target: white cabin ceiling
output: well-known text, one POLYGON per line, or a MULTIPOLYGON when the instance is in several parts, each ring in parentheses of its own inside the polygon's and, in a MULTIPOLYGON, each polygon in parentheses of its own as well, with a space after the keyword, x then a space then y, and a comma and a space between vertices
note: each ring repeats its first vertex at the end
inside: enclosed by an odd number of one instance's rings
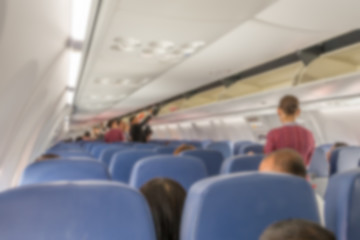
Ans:
POLYGON ((86 123, 99 121, 132 111, 166 99, 233 74, 346 32, 359 27, 360 17, 357 10, 360 9, 360 1, 356 0, 281 0, 277 1, 273 0, 175 0, 171 1, 159 0, 111 0, 103 1, 84 72, 76 97, 76 110, 73 117, 74 122, 86 123))

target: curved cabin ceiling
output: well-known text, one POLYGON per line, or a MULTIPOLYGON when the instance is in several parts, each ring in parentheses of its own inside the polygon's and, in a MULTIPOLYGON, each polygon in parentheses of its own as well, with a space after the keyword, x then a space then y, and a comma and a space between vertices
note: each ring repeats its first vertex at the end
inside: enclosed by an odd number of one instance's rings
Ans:
POLYGON ((150 0, 146 1, 136 0, 110 1, 102 1, 91 46, 76 98, 75 109, 72 124, 87 124, 124 114, 163 100, 279 57, 352 30, 359 27, 360 17, 357 10, 360 9, 360 1, 356 0, 278 0, 225 0, 221 1, 211 0, 150 0))

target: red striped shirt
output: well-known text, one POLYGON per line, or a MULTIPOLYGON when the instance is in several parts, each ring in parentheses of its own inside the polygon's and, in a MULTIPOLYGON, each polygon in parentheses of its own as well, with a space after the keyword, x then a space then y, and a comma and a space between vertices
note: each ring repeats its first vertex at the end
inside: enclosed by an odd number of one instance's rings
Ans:
POLYGON ((279 149, 288 148, 294 149, 302 155, 306 165, 309 165, 313 153, 315 148, 315 142, 312 133, 304 127, 294 124, 292 125, 286 125, 279 128, 274 129, 269 132, 267 136, 267 140, 264 151, 267 154, 279 149))
POLYGON ((105 142, 110 143, 115 142, 119 142, 124 141, 124 137, 122 131, 119 129, 111 129, 106 133, 105 138, 105 142))

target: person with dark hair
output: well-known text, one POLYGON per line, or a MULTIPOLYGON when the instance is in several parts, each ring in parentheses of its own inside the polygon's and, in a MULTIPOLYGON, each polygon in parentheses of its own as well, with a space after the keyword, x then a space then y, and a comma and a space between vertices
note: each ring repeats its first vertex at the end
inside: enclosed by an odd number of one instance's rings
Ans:
POLYGON ((182 186, 178 183, 170 179, 164 178, 156 178, 151 180, 141 187, 140 191, 146 199, 149 205, 152 214, 156 232, 157 240, 179 240, 181 219, 182 215, 182 211, 184 203, 186 196, 186 192, 182 186))
MULTIPOLYGON (((297 152, 291 149, 281 149, 273 152, 264 158, 259 167, 259 172, 268 172, 283 173, 292 175, 306 179, 307 175, 307 171, 302 156, 297 152)), ((324 224, 324 201, 321 196, 315 193, 315 197, 317 202, 319 213, 320 218, 322 223, 324 224)))
POLYGON ((186 151, 190 150, 194 150, 197 149, 193 146, 188 144, 183 144, 181 145, 175 149, 174 154, 174 155, 178 155, 183 152, 186 151))
POLYGON ((39 157, 34 161, 37 162, 38 162, 46 160, 55 159, 59 158, 59 155, 55 154, 54 154, 48 153, 50 154, 44 154, 39 157))
POLYGON ((122 132, 120 128, 119 129, 119 124, 118 120, 114 119, 113 119, 108 122, 108 127, 111 129, 106 133, 105 138, 105 142, 110 143, 115 142, 119 142, 124 141, 124 137, 122 132))
POLYGON ((88 132, 84 132, 86 133, 82 136, 82 141, 91 141, 92 140, 90 132, 86 131, 88 132))
POLYGON ((335 235, 331 232, 323 227, 315 223, 309 221, 298 219, 292 219, 290 220, 285 220, 275 223, 271 225, 264 231, 259 240, 336 240, 335 235))
MULTIPOLYGON (((130 119, 131 126, 130 131, 130 136, 132 141, 135 142, 146 142, 146 140, 147 136, 145 131, 147 128, 151 128, 148 125, 148 123, 151 119, 153 117, 152 113, 147 113, 147 116, 142 118, 142 120, 140 115, 136 116, 132 116, 130 119)), ((143 112, 141 115, 145 115, 143 112)))
POLYGON ((263 151, 267 154, 279 149, 286 148, 290 148, 295 150, 300 153, 304 160, 306 165, 308 166, 311 160, 315 147, 315 143, 314 138, 311 132, 307 129, 297 124, 296 120, 300 114, 299 100, 294 96, 288 95, 283 97, 280 101, 278 108, 278 115, 283 126, 272 130, 268 133, 265 147, 263 151))
POLYGON ((329 162, 331 157, 331 156, 334 151, 339 148, 346 147, 349 145, 343 142, 336 142, 330 149, 327 153, 326 156, 327 154, 327 158, 329 162))

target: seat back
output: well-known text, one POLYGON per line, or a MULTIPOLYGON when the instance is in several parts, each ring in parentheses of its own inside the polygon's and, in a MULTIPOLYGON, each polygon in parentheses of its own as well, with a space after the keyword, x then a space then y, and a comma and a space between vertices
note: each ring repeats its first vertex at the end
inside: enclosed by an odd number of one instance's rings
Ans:
POLYGON ((156 144, 136 144, 135 146, 134 144, 134 149, 145 150, 154 150, 160 146, 156 144))
POLYGON ((214 175, 219 174, 221 166, 223 161, 223 157, 221 153, 217 151, 211 150, 189 150, 191 151, 186 151, 181 154, 183 156, 190 156, 195 157, 201 160, 205 164, 207 171, 208 175, 210 176, 214 175))
POLYGON ((140 160, 148 157, 157 155, 157 153, 153 151, 147 150, 127 150, 119 152, 112 157, 109 169, 111 175, 113 180, 120 181, 120 182, 129 183, 130 177, 131 172, 135 164, 140 160))
POLYGON ((253 144, 253 142, 249 141, 239 141, 234 143, 233 154, 236 155, 244 154, 244 148, 249 145, 253 144))
POLYGON ((91 155, 92 155, 97 159, 99 159, 100 156, 102 151, 105 149, 110 147, 111 146, 110 144, 106 144, 102 143, 103 144, 99 144, 92 147, 90 151, 91 155))
POLYGON ((161 154, 173 154, 176 149, 176 146, 168 146, 164 147, 160 147, 155 150, 156 153, 161 154))
POLYGON ((360 217, 360 170, 358 169, 334 175, 330 179, 325 197, 325 216, 327 228, 334 232, 338 240, 347 240, 360 239, 360 227, 359 229, 360 217))
POLYGON ((163 155, 164 156, 156 156, 143 159, 136 163, 132 171, 130 181, 130 185, 136 188, 140 188, 144 184, 150 180, 157 177, 164 177, 172 179, 178 182, 183 186, 185 190, 188 190, 192 184, 201 179, 205 178, 207 175, 206 168, 200 159, 195 158, 191 157, 163 155))
POLYGON ((337 149, 331 154, 330 161, 330 174, 340 173, 343 172, 357 168, 360 157, 360 147, 344 147, 337 149))
POLYGON ((156 240, 151 214, 144 199, 141 194, 121 184, 108 182, 95 182, 87 183, 83 183, 74 183, 68 184, 64 183, 54 184, 36 185, 18 188, 0 193, 0 230, 2 239, 27 239, 78 240, 82 239, 91 240, 107 239, 108 240, 128 239, 137 240, 156 240))
POLYGON ((115 154, 119 152, 124 151, 128 148, 124 147, 118 147, 112 146, 114 147, 107 148, 102 151, 100 157, 100 161, 104 163, 107 166, 109 166, 112 158, 115 154))
POLYGON ((255 171, 257 171, 261 162, 264 157, 264 155, 254 155, 252 156, 237 156, 226 160, 222 165, 221 170, 221 174, 226 174, 238 172, 255 171))
POLYGON ((317 147, 314 152, 310 163, 308 168, 308 172, 316 177, 328 177, 329 175, 329 163, 326 156, 326 152, 323 147, 317 147))
POLYGON ((47 182, 62 181, 91 180, 109 180, 110 178, 109 174, 105 167, 102 163, 96 161, 80 160, 58 159, 54 160, 50 160, 33 163, 26 168, 23 174, 21 184, 22 185, 41 183, 47 182))
POLYGON ((262 232, 271 224, 281 220, 296 218, 319 222, 319 219, 315 197, 311 186, 303 179, 289 175, 277 174, 246 173, 244 174, 235 174, 211 178, 199 182, 192 186, 188 194, 182 218, 181 240, 230 240, 235 239, 258 240, 262 232))
POLYGON ((74 152, 68 151, 56 151, 54 152, 54 151, 50 153, 52 153, 58 155, 62 158, 67 158, 78 157, 82 157, 93 158, 90 154, 84 151, 78 151, 74 152))
POLYGON ((211 150, 217 151, 222 153, 224 159, 226 159, 232 156, 232 146, 230 141, 217 141, 219 142, 214 142, 209 144, 206 148, 206 149, 211 150))
POLYGON ((258 144, 250 144, 252 145, 248 144, 250 145, 245 146, 243 152, 245 154, 252 152, 252 153, 257 154, 263 154, 264 152, 264 145, 258 144))

